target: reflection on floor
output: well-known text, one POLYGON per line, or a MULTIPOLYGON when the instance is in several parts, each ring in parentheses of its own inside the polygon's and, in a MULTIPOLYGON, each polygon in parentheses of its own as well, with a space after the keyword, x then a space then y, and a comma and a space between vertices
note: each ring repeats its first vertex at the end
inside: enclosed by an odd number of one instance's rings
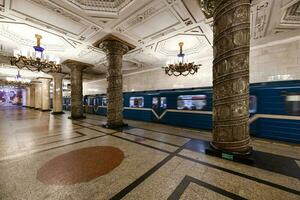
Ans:
POLYGON ((53 116, 43 112, 22 108, 10 108, 0 107, 0 199, 23 199, 37 200, 46 199, 85 199, 89 200, 96 199, 217 199, 300 199, 300 146, 258 139, 252 141, 255 150, 258 162, 253 166, 241 164, 206 155, 202 151, 203 147, 212 136, 209 132, 185 129, 158 124, 133 121, 126 121, 130 126, 122 131, 118 131, 102 128, 101 124, 105 122, 104 116, 88 115, 86 119, 73 121, 68 119, 68 113, 60 116, 53 116))

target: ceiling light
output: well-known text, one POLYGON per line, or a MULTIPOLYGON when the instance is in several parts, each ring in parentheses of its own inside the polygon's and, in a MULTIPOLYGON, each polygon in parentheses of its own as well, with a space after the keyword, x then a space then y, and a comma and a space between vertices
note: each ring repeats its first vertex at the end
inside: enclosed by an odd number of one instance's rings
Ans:
POLYGON ((41 71, 46 73, 53 72, 61 72, 63 67, 59 64, 59 60, 52 57, 48 55, 43 54, 44 50, 44 48, 40 46, 40 42, 42 38, 42 36, 37 34, 35 36, 37 40, 37 44, 38 45, 34 46, 33 45, 34 51, 28 51, 24 50, 20 51, 21 50, 16 50, 14 51, 14 55, 11 59, 11 65, 17 66, 19 69, 26 68, 32 71, 36 71, 40 72, 41 71))
POLYGON ((177 59, 175 62, 171 63, 167 63, 167 66, 162 68, 164 69, 166 74, 170 76, 174 75, 175 76, 179 76, 181 75, 186 76, 190 74, 192 75, 198 72, 199 66, 201 66, 201 64, 195 65, 194 62, 188 63, 190 62, 185 62, 185 59, 184 61, 185 54, 183 54, 183 47, 184 43, 182 42, 179 43, 180 51, 178 55, 177 54, 177 59))

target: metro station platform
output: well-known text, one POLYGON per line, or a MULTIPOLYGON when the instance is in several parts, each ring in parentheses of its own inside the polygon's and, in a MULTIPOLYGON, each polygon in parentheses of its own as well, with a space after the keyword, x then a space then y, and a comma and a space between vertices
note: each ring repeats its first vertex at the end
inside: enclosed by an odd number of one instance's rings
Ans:
POLYGON ((80 120, 70 120, 68 111, 63 115, 49 115, 49 113, 18 107, 1 107, 0 114, 0 200, 23 199, 37 200, 46 199, 74 199, 171 199, 282 199, 300 199, 300 145, 291 144, 253 138, 251 144, 254 149, 255 164, 251 165, 242 164, 227 160, 209 156, 203 153, 203 148, 211 138, 211 133, 203 131, 181 128, 159 124, 134 121, 125 121, 130 125, 126 128, 119 131, 104 128, 100 126, 107 120, 99 115, 86 115, 86 119, 80 120))

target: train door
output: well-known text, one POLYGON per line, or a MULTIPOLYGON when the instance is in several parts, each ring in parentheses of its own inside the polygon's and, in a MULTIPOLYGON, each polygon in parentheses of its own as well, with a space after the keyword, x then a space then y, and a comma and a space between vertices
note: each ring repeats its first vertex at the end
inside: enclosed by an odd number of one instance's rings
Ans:
POLYGON ((152 99, 152 109, 154 113, 153 114, 153 118, 152 116, 153 121, 161 121, 161 118, 167 108, 167 98, 165 97, 157 96, 153 96, 152 99))

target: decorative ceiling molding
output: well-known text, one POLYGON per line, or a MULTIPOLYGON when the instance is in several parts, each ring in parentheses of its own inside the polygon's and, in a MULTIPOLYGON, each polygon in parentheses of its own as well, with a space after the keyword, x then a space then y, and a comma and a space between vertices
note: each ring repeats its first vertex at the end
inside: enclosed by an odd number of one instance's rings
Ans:
POLYGON ((264 37, 266 34, 267 29, 271 13, 271 11, 273 0, 263 0, 256 4, 252 5, 251 10, 251 35, 252 39, 258 39, 264 37))
POLYGON ((72 6, 84 11, 84 12, 88 13, 97 14, 104 13, 108 13, 112 14, 119 15, 120 12, 131 4, 135 0, 65 0, 63 1, 67 2, 72 5, 72 6))
POLYGON ((1 12, 5 12, 5 0, 0 0, 0 10, 1 12))
POLYGON ((144 6, 137 12, 133 15, 115 26, 114 29, 120 33, 125 35, 130 38, 138 42, 143 45, 164 36, 174 32, 195 23, 195 21, 185 6, 181 1, 167 0, 163 1, 155 0, 144 6))
MULTIPOLYGON (((202 34, 197 35, 195 34, 192 35, 188 34, 178 34, 171 37, 158 42, 154 52, 156 52, 168 57, 176 57, 178 53, 179 49, 179 47, 174 49, 169 48, 171 44, 170 43, 174 44, 174 41, 180 42, 184 42, 182 40, 183 37, 188 38, 187 41, 191 41, 188 47, 184 47, 184 53, 188 56, 198 54, 198 55, 203 53, 204 50, 205 52, 210 45, 208 41, 204 35, 202 34)), ((176 47, 177 47, 177 43, 175 42, 176 47)))
POLYGON ((286 9, 285 10, 283 16, 281 20, 281 24, 279 25, 292 26, 300 26, 300 1, 295 1, 295 3, 290 6, 286 9))
POLYGON ((37 4, 41 5, 49 10, 54 11, 58 14, 62 16, 66 17, 74 21, 80 21, 81 19, 75 15, 58 6, 54 4, 49 1, 41 0, 31 0, 31 1, 36 3, 37 4))
POLYGON ((0 27, 0 35, 1 37, 6 38, 7 41, 11 41, 12 42, 18 46, 26 46, 30 48, 37 44, 35 38, 30 38, 30 39, 23 37, 21 33, 17 34, 16 32, 12 32, 10 28, 14 26, 18 26, 32 28, 54 36, 55 37, 57 37, 57 41, 59 41, 61 45, 57 44, 51 44, 43 43, 43 45, 47 51, 54 51, 62 52, 69 48, 75 48, 68 40, 60 35, 55 34, 24 23, 12 22, 1 22, 0 27))
POLYGON ((21 1, 15 0, 10 0, 10 6, 11 14, 20 19, 22 19, 30 23, 32 23, 48 29, 51 29, 74 39, 83 41, 88 39, 92 37, 99 32, 102 28, 98 25, 62 7, 55 3, 51 0, 46 1, 42 0, 25 0, 21 1), (34 10, 34 12, 31 11, 34 10))

